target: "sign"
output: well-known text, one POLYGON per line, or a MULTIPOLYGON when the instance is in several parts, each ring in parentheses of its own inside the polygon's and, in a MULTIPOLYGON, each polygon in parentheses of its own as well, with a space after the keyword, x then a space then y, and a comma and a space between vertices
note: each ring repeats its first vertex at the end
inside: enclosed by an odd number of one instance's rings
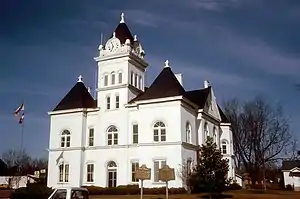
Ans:
POLYGON ((170 168, 168 165, 164 165, 160 170, 159 168, 159 180, 164 181, 166 182, 171 180, 175 180, 175 175, 174 168, 170 168))
POLYGON ((148 167, 144 164, 136 170, 135 174, 135 178, 142 180, 150 180, 151 178, 151 170, 150 168, 146 168, 148 167))

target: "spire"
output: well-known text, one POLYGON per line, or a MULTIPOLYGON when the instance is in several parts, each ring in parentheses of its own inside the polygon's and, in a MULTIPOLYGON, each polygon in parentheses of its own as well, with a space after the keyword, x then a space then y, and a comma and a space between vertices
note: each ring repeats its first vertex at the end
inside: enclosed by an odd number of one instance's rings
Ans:
POLYGON ((79 75, 77 83, 78 82, 83 82, 83 78, 82 75, 79 75))
POLYGON ((166 60, 165 63, 165 67, 164 65, 165 68, 170 67, 169 64, 169 60, 166 60))
POLYGON ((121 18, 120 23, 125 23, 124 17, 124 13, 121 13, 121 18))

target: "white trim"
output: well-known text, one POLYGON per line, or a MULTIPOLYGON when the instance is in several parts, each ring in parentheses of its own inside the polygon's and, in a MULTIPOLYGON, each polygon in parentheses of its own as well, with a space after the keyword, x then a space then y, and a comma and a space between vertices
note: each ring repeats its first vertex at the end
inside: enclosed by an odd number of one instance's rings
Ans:
POLYGON ((74 113, 85 112, 83 113, 87 112, 91 112, 98 111, 101 109, 97 107, 98 108, 78 108, 74 109, 62 110, 52 111, 48 112, 48 115, 56 115, 63 114, 74 113))

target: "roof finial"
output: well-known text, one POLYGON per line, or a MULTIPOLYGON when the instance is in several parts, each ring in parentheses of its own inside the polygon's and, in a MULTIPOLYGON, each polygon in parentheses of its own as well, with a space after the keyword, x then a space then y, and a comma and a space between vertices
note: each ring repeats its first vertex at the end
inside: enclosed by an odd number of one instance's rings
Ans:
POLYGON ((124 13, 121 13, 121 18, 120 23, 125 23, 124 17, 124 13))
POLYGON ((113 32, 113 38, 116 38, 116 34, 117 33, 113 32))
POLYGON ((169 60, 166 60, 165 62, 165 66, 163 67, 167 68, 165 67, 170 67, 169 64, 169 60))
POLYGON ((137 35, 134 35, 134 41, 137 41, 137 35))
POLYGON ((82 75, 79 75, 77 83, 78 82, 83 82, 83 78, 82 75))

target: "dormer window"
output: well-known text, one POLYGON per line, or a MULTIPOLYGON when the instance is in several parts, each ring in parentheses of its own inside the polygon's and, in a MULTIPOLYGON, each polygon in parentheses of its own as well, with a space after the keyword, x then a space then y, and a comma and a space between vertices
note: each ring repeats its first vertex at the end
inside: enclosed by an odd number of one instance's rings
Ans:
POLYGON ((111 74, 111 84, 114 85, 115 83, 115 73, 113 71, 111 74))

